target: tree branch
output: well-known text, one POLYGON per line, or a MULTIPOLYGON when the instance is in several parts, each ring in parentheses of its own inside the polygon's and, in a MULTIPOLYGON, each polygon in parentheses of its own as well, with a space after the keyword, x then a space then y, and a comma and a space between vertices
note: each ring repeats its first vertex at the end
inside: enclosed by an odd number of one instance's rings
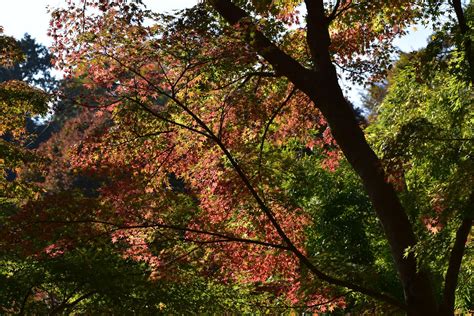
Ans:
POLYGON ((329 304, 343 297, 344 297, 353 292, 354 291, 348 291, 344 293, 333 297, 323 302, 309 305, 290 305, 276 306, 257 304, 252 304, 251 306, 267 308, 268 309, 290 310, 297 309, 302 309, 306 310, 311 309, 329 304))
POLYGON ((22 301, 22 304, 19 313, 19 315, 25 315, 25 310, 28 298, 32 293, 34 286, 30 286, 24 297, 22 301))
MULTIPOLYGON (((107 221, 91 219, 80 219, 82 220, 58 221, 36 221, 36 223, 40 223, 63 224, 67 225, 70 224, 78 224, 93 223, 111 226, 115 227, 115 230, 140 229, 149 228, 160 228, 180 231, 193 233, 211 236, 215 237, 222 238, 227 241, 232 241, 237 242, 254 244, 262 246, 274 248, 284 250, 288 250, 288 247, 284 245, 271 243, 253 239, 242 238, 222 233, 206 231, 179 226, 166 224, 154 223, 147 224, 127 225, 119 225, 119 224, 107 221)), ((193 242, 200 243, 199 241, 191 240, 186 240, 182 239, 180 240, 193 242)), ((213 242, 223 242, 223 240, 216 240, 213 242)))
POLYGON ((98 292, 92 291, 81 296, 72 302, 68 303, 66 302, 63 304, 61 304, 55 308, 50 312, 50 315, 55 315, 59 314, 64 311, 75 306, 81 302, 82 301, 92 296, 98 292))
POLYGON ((311 82, 310 77, 312 77, 311 71, 307 69, 290 56, 281 50, 264 35, 252 22, 248 14, 229 0, 208 0, 211 6, 231 25, 237 25, 249 42, 251 41, 253 48, 266 60, 274 67, 277 76, 283 74, 296 84, 302 86, 311 87, 311 82))
POLYGON ((456 233, 456 238, 453 247, 451 251, 448 268, 446 273, 444 286, 443 297, 443 302, 441 306, 441 311, 451 316, 454 312, 455 294, 456 286, 457 288, 458 277, 461 267, 462 260, 464 253, 468 237, 470 233, 473 222, 472 218, 465 218, 462 222, 456 233))
MULTIPOLYGON (((267 122, 264 128, 264 131, 261 139, 259 151, 258 165, 258 169, 259 181, 261 182, 262 179, 261 174, 264 144, 265 144, 266 136, 271 125, 280 112, 287 104, 291 99, 295 93, 297 88, 293 87, 292 88, 290 92, 282 103, 276 108, 267 122)), ((263 192, 262 195, 263 197, 263 192)))
POLYGON ((327 18, 329 22, 335 19, 335 18, 337 14, 337 12, 340 6, 340 0, 336 0, 336 2, 332 10, 332 11, 327 18))
POLYGON ((453 8, 455 12, 457 18, 460 31, 463 37, 464 48, 470 70, 470 74, 471 84, 474 84, 474 52, 472 49, 472 43, 470 35, 470 29, 467 23, 462 6, 461 0, 453 0, 449 1, 453 8))

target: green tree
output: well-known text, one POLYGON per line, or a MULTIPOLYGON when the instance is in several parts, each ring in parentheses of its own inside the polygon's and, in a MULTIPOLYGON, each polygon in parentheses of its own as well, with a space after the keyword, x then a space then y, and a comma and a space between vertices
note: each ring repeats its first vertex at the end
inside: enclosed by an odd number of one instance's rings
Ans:
MULTIPOLYGON (((454 41, 452 30, 447 29, 434 34, 427 48, 420 51, 402 55, 393 71, 387 96, 377 110, 379 114, 374 122, 368 129, 368 135, 381 157, 388 174, 401 190, 400 196, 404 201, 413 222, 417 222, 420 241, 416 246, 407 250, 415 253, 421 265, 429 266, 430 271, 435 271, 437 283, 445 285, 444 293, 438 293, 439 297, 444 297, 445 308, 452 309, 455 304, 455 295, 457 276, 452 270, 460 268, 463 252, 472 257, 472 247, 463 248, 469 237, 473 215, 473 169, 472 160, 474 136, 472 87, 469 82, 469 68, 463 66, 465 61, 460 52, 453 49, 454 41)), ((459 283, 456 306, 463 309, 472 309, 472 273, 473 269, 471 261, 467 260, 460 276, 463 281, 459 283)))
MULTIPOLYGON (((8 180, 8 173, 18 168, 24 162, 32 159, 33 155, 22 148, 27 136, 26 125, 27 118, 36 115, 41 115, 47 113, 47 103, 50 97, 42 90, 32 86, 18 78, 12 78, 6 81, 4 77, 0 83, 0 114, 2 117, 0 124, 0 168, 4 174, 0 178, 0 185, 2 193, 1 199, 2 203, 15 196, 14 192, 27 188, 12 182, 8 180)), ((10 69, 23 61, 25 57, 18 42, 13 38, 0 33, 1 51, 2 51, 0 69, 5 70, 10 69)))
POLYGON ((0 82, 13 80, 24 81, 45 91, 51 91, 57 86, 57 80, 51 76, 50 71, 52 67, 51 60, 51 55, 46 47, 37 43, 29 34, 25 34, 23 38, 15 42, 17 47, 21 52, 22 57, 8 67, 0 67, 0 82))

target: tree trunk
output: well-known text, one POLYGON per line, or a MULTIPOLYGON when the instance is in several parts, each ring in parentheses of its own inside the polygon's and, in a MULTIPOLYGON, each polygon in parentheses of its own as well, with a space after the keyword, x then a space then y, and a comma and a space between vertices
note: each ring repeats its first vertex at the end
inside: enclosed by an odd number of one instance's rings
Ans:
POLYGON ((340 147, 349 162, 360 177, 383 227, 391 248, 391 252, 403 286, 406 302, 410 315, 436 315, 437 305, 427 272, 416 272, 416 263, 413 253, 404 258, 405 250, 417 242, 407 215, 397 196, 393 186, 386 181, 386 177, 380 161, 367 143, 363 133, 357 122, 351 107, 345 99, 337 80, 334 66, 331 72, 324 74, 325 80, 321 82, 309 93, 312 99, 318 106, 328 122, 335 140, 340 147))
POLYGON ((413 254, 404 257, 406 249, 416 244, 416 238, 407 215, 392 185, 386 181, 386 177, 380 161, 368 144, 351 107, 345 98, 339 85, 336 70, 332 63, 329 52, 330 38, 322 0, 305 0, 308 11, 307 31, 308 35, 308 44, 313 57, 314 69, 310 70, 303 67, 295 60, 282 51, 271 42, 249 22, 247 13, 228 0, 213 0, 209 3, 231 24, 245 21, 248 43, 264 58, 273 66, 276 72, 285 76, 300 90, 306 93, 320 110, 325 117, 331 129, 334 138, 351 165, 360 177, 384 229, 391 251, 404 291, 408 315, 436 315, 438 311, 437 304, 428 273, 423 271, 417 272, 416 261, 413 254))

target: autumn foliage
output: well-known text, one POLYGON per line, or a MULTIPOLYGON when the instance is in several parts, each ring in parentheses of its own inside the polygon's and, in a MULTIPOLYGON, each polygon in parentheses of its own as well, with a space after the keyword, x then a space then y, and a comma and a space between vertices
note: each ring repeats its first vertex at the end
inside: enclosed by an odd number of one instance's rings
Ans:
MULTIPOLYGON (((472 300, 460 298, 454 303, 458 277, 472 281, 472 274, 460 271, 462 258, 473 253, 466 245, 472 223, 472 186, 455 192, 460 180, 472 184, 469 157, 472 153, 468 108, 471 84, 458 65, 470 65, 467 39, 455 40, 456 24, 444 27, 444 44, 460 52, 444 59, 429 50, 420 52, 407 67, 400 61, 393 70, 393 40, 406 33, 412 23, 438 20, 442 6, 418 1, 305 1, 303 16, 301 1, 206 1, 172 16, 149 11, 140 1, 65 1, 65 7, 53 10, 49 34, 54 38, 54 65, 65 73, 64 88, 54 95, 72 109, 60 130, 34 152, 35 158, 17 168, 18 180, 30 190, 18 196, 6 219, 10 228, 1 235, 1 242, 18 244, 14 252, 5 252, 4 258, 19 258, 34 271, 48 271, 48 281, 30 286, 22 304, 12 297, 8 308, 22 314, 28 306, 59 314, 73 311, 121 313, 120 307, 114 307, 114 295, 122 297, 131 311, 146 313, 227 312, 302 312, 405 313, 416 316, 425 313, 453 314, 455 306, 465 311, 472 307, 472 300), (387 96, 368 122, 344 96, 338 80, 344 75, 354 82, 370 84, 384 79, 389 71, 390 87, 387 96), (428 139, 456 137, 458 144, 423 143, 429 152, 451 153, 444 161, 452 167, 444 172, 434 170, 436 157, 417 150, 413 138, 420 136, 420 116, 443 130, 428 139), (423 92, 431 100, 440 99, 424 86, 440 85, 439 81, 425 82, 412 77, 417 62, 426 64, 429 79, 441 74, 452 79, 445 108, 415 98, 423 92), (109 279, 112 291, 98 281, 82 281, 74 261, 109 279), (461 128, 444 127, 439 123, 455 117, 463 124, 461 128), (128 291, 111 275, 118 275, 131 284, 128 291), (450 255, 437 256, 431 242, 450 255), (403 105, 409 99, 416 110, 403 105), (141 297, 146 303, 137 303, 132 297, 141 297), (70 282, 60 283, 64 275, 70 282), (416 180, 424 172, 423 182, 416 180)), ((21 126, 21 115, 0 126, 0 134, 15 133, 11 126, 21 126)), ((460 286, 457 293, 469 293, 469 287, 460 286)))

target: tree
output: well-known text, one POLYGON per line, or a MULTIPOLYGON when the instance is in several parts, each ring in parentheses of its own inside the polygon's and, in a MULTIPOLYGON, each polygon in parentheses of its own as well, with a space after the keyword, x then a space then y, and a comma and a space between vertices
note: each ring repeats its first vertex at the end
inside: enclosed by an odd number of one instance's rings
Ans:
MULTIPOLYGON (((2 194, 0 198, 0 203, 5 206, 10 204, 10 199, 14 197, 13 191, 29 191, 25 186, 15 183, 11 183, 9 175, 11 171, 16 169, 25 161, 33 159, 32 155, 21 148, 27 137, 26 124, 26 120, 28 116, 45 114, 47 110, 47 104, 49 97, 44 91, 30 85, 21 78, 3 78, 0 82, 0 113, 2 117, 2 121, 0 124, 0 167, 5 175, 0 178, 0 185, 2 190, 2 194)), ((12 37, 3 35, 3 31, 0 27, 0 42, 1 46, 0 69, 2 72, 9 71, 19 63, 23 61, 25 56, 18 42, 12 37)))
MULTIPOLYGON (((442 299, 437 298, 441 285, 432 282, 441 272, 428 265, 416 263, 424 251, 415 251, 422 236, 412 208, 395 187, 392 174, 368 144, 353 110, 342 94, 334 64, 360 73, 356 79, 380 76, 388 62, 390 41, 424 13, 438 10, 440 2, 427 3, 406 1, 340 2, 306 1, 306 25, 302 28, 287 27, 298 18, 295 9, 299 2, 233 2, 226 0, 214 0, 202 4, 174 19, 141 9, 136 2, 110 1, 92 2, 90 11, 86 11, 87 3, 54 12, 55 20, 52 34, 57 40, 58 65, 83 82, 91 90, 78 102, 93 109, 91 122, 83 127, 83 140, 71 154, 71 166, 81 172, 88 171, 97 175, 112 174, 115 179, 102 188, 101 197, 115 213, 98 209, 86 217, 80 214, 70 222, 96 223, 116 228, 121 234, 113 237, 127 241, 135 260, 160 261, 160 253, 149 246, 154 243, 163 244, 168 237, 163 231, 181 232, 174 238, 199 244, 209 244, 211 262, 217 263, 220 278, 240 278, 263 283, 277 276, 294 285, 287 293, 296 293, 305 287, 298 280, 321 285, 316 292, 308 285, 305 300, 317 305, 326 302, 325 296, 341 297, 341 289, 363 294, 386 306, 391 306, 413 315, 454 313, 454 293, 466 243, 472 224, 472 213, 464 212, 452 247, 442 299), (325 267, 327 249, 319 249, 318 240, 329 240, 328 234, 312 228, 308 245, 304 231, 318 221, 332 227, 343 226, 357 236, 347 236, 347 243, 333 243, 334 248, 368 244, 364 234, 380 242, 374 256, 385 259, 382 271, 396 270, 400 281, 398 290, 389 279, 372 284, 362 277, 371 270, 338 271, 335 264, 325 267), (291 196, 299 187, 290 179, 299 171, 311 176, 311 162, 318 162, 326 173, 327 184, 337 183, 330 172, 342 172, 351 185, 341 192, 334 192, 317 181, 322 173, 317 173, 298 195, 291 196), (315 196, 314 187, 330 193, 315 200, 312 213, 306 197, 315 196), (366 197, 347 166, 347 162, 361 180, 366 197), (136 239, 151 240, 144 248, 133 247, 136 239), (376 214, 368 223, 362 220, 361 214, 371 214, 372 207, 376 214), (345 214, 348 219, 336 221, 334 214, 345 214), (272 251, 259 251, 260 257, 252 256, 261 246, 272 251), (182 181, 181 192, 172 178, 182 181), (377 227, 382 224, 384 237, 377 227), (341 207, 328 207, 341 202, 341 207)), ((458 2, 452 1, 463 37, 460 61, 470 63, 469 28, 458 2)), ((370 266, 377 258, 364 258, 363 252, 346 259, 336 255, 338 262, 370 266)))
POLYGON ((23 58, 14 63, 12 63, 10 67, 2 67, 0 70, 0 80, 1 82, 13 80, 25 81, 46 91, 50 91, 54 89, 57 81, 50 74, 51 66, 51 57, 47 48, 37 43, 29 34, 25 34, 21 40, 15 41, 18 49, 22 51, 23 58))
MULTIPOLYGON (((250 287, 230 287, 208 280, 188 267, 175 264, 173 272, 180 277, 150 281, 150 268, 141 263, 120 255, 121 244, 112 244, 103 238, 103 232, 92 229, 82 230, 58 230, 57 225, 49 230, 30 221, 48 214, 61 218, 69 210, 62 204, 68 199, 70 208, 74 211, 78 208, 89 211, 98 205, 95 178, 82 174, 68 174, 65 159, 58 150, 63 137, 71 135, 68 127, 74 124, 77 110, 70 102, 71 94, 78 93, 78 89, 61 82, 65 99, 60 99, 51 122, 36 126, 41 130, 37 139, 29 125, 36 125, 32 118, 36 115, 44 115, 47 108, 48 96, 43 90, 30 86, 36 84, 51 92, 58 83, 48 74, 51 67, 48 50, 27 36, 20 42, 10 37, 1 36, 3 42, 1 77, 1 108, 3 119, 1 127, 0 161, 7 174, 12 169, 19 177, 2 176, 1 181, 0 213, 2 232, 0 236, 0 278, 2 285, 0 292, 0 308, 2 312, 18 314, 34 314, 38 313, 61 314, 72 311, 117 313, 132 312, 143 314, 176 313, 187 313, 199 311, 206 307, 206 312, 248 311, 252 304, 264 306, 272 297, 252 294, 250 287), (64 239, 78 233, 74 250, 64 239), (48 175, 51 183, 41 178, 41 171, 50 168, 48 175), (65 254, 61 249, 65 246, 70 246, 65 254), (18 247, 9 247, 13 244, 22 245, 18 247)), ((171 262, 178 262, 180 258, 170 258, 171 262)))
MULTIPOLYGON (((7 67, 4 66, 0 67, 0 82, 5 82, 14 80, 24 82, 33 87, 41 89, 43 91, 50 93, 57 88, 59 81, 50 75, 50 71, 52 67, 50 54, 46 47, 37 43, 30 35, 26 34, 21 40, 14 40, 17 48, 21 54, 21 58, 7 67)), ((28 140, 24 145, 29 148, 35 148, 43 141, 49 138, 52 132, 58 128, 54 123, 44 119, 40 120, 32 113, 26 115, 25 131, 28 135, 28 140)))

